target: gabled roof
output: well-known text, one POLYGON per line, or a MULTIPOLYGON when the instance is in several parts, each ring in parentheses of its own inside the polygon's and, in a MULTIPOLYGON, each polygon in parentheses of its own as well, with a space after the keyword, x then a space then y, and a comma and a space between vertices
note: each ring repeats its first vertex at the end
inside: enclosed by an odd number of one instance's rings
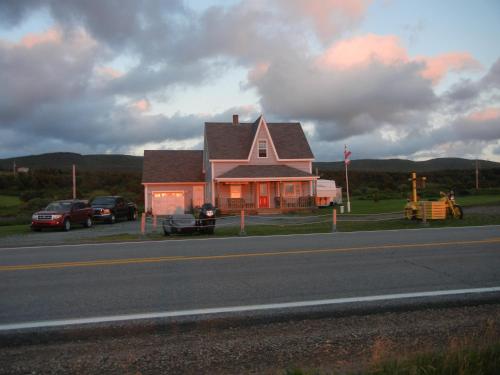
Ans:
MULTIPOLYGON (((205 133, 207 144, 208 154, 208 158, 212 160, 247 160, 262 116, 260 116, 254 123, 241 123, 234 125, 230 122, 205 122, 205 133)), ((300 123, 266 123, 277 153, 280 159, 313 159, 314 157, 300 123)))
POLYGON ((310 173, 285 165, 240 165, 228 171, 216 178, 216 179, 233 178, 271 178, 294 177, 298 178, 303 177, 317 177, 310 173))
POLYGON ((203 165, 203 150, 145 150, 144 153, 142 183, 182 182, 204 182, 203 165))

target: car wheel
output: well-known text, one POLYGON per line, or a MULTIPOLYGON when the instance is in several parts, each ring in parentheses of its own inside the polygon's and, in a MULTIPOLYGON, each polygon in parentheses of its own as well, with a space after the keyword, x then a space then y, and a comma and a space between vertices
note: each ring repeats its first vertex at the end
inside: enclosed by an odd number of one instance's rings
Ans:
POLYGON ((166 229, 162 230, 164 231, 164 235, 166 236, 170 236, 170 234, 166 229))
POLYGON ((41 230, 41 228, 37 227, 31 227, 32 232, 33 231, 40 232, 41 230))
POLYGON ((63 230, 65 231, 69 231, 71 228, 71 223, 69 219, 66 219, 63 224, 64 225, 63 230))
POLYGON ((92 219, 89 217, 88 217, 85 222, 84 225, 86 228, 90 228, 92 225, 92 219))

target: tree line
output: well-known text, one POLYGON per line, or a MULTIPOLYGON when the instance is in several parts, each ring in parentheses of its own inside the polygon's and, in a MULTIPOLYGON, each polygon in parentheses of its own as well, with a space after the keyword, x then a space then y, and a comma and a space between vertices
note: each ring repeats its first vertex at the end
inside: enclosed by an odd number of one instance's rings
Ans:
MULTIPOLYGON (((71 170, 54 169, 34 169, 27 173, 0 172, 0 194, 18 196, 25 202, 38 198, 51 199, 72 199, 72 175, 71 170)), ((77 197, 83 199, 90 199, 97 195, 120 195, 142 206, 144 198, 140 172, 120 172, 84 171, 77 173, 77 197)), ((367 199, 376 198, 380 199, 389 198, 406 198, 410 191, 409 174, 398 172, 349 171, 349 183, 352 196, 367 199)), ((427 177, 427 183, 422 192, 426 197, 438 197, 440 191, 454 190, 456 194, 463 195, 478 193, 475 189, 476 179, 475 170, 448 170, 450 171, 429 172, 418 175, 427 177)), ((500 194, 500 168, 480 170, 479 179, 479 192, 494 193, 500 194)), ((345 173, 340 171, 323 170, 319 169, 321 179, 332 179, 345 190, 345 173)))

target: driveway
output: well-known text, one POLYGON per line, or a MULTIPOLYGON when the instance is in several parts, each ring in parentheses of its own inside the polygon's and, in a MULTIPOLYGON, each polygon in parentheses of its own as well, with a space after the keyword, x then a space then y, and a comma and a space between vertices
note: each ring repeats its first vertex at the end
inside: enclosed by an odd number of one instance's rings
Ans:
MULTIPOLYGON (((31 246, 48 245, 63 244, 73 242, 84 242, 98 237, 125 234, 135 234, 140 233, 140 220, 136 221, 121 221, 114 224, 96 223, 90 228, 85 228, 81 226, 75 226, 68 232, 57 230, 47 229, 40 232, 33 232, 25 234, 14 235, 1 238, 1 247, 31 246)), ((149 231, 152 231, 152 224, 148 224, 149 231)))

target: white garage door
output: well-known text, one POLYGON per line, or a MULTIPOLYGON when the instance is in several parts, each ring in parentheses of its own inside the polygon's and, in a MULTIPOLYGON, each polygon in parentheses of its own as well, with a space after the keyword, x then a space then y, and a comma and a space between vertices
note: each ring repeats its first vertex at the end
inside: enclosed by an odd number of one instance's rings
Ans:
POLYGON ((153 192, 152 206, 153 214, 157 215, 184 214, 184 192, 153 192))

